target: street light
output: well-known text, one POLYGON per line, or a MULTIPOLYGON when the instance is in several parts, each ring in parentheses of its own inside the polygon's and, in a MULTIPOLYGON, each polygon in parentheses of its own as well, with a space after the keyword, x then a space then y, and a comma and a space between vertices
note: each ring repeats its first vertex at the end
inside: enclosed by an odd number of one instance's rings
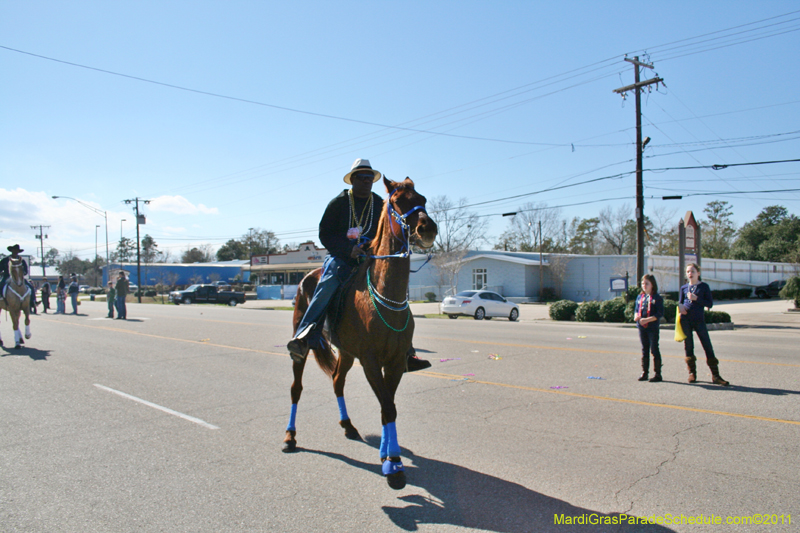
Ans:
MULTIPOLYGON (((106 264, 110 269, 109 256, 108 231, 107 216, 107 212, 94 207, 82 201, 75 198, 63 196, 52 196, 53 199, 67 199, 74 200, 88 209, 96 213, 104 216, 105 223, 106 243, 106 264)), ((97 258, 97 252, 96 255, 97 258)))
POLYGON ((98 244, 97 229, 101 226, 96 224, 95 228, 96 240, 96 247, 95 252, 96 252, 94 260, 94 274, 95 282, 94 286, 96 287, 98 286, 97 281, 97 272, 98 244))
POLYGON ((120 241, 122 240, 123 236, 123 222, 124 222, 128 219, 121 219, 120 224, 120 241))

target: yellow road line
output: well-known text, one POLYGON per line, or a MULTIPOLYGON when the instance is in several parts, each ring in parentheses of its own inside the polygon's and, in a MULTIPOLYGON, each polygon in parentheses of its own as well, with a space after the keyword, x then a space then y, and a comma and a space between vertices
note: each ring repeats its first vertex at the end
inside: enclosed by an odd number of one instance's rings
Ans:
POLYGON ((441 379, 455 380, 507 388, 529 391, 570 396, 588 399, 608 401, 663 408, 688 411, 709 414, 774 422, 796 425, 800 425, 800 421, 788 420, 727 412, 673 405, 618 398, 607 397, 555 390, 493 382, 477 380, 470 377, 465 380, 463 376, 457 375, 451 375, 426 371, 419 371, 415 374, 441 379))
MULTIPOLYGON (((800 425, 800 421, 789 420, 696 408, 626 399, 591 395, 585 394, 502 383, 478 380, 468 377, 465 381, 463 376, 430 371, 416 371, 415 375, 430 377, 439 379, 456 380, 505 388, 577 397, 587 399, 607 401, 693 412, 723 416, 781 423, 793 425, 800 425)), ((288 353, 279 353, 261 350, 224 345, 138 332, 117 328, 84 324, 69 324, 74 326, 133 334, 145 337, 210 346, 226 349, 289 357, 288 353)), ((482 344, 498 344, 480 341, 461 341, 482 344)), ((500 344, 506 346, 518 346, 533 347, 529 345, 505 344, 500 344)), ((617 353, 619 352, 592 351, 602 353, 617 353)))

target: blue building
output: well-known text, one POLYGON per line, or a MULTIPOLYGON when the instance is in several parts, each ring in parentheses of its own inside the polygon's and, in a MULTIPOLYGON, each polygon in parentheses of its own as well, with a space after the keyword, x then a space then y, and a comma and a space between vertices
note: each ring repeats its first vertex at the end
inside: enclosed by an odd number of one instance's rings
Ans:
MULTIPOLYGON (((116 272, 123 270, 131 283, 141 286, 152 286, 160 283, 166 285, 190 285, 196 283, 210 283, 214 281, 232 282, 237 276, 245 282, 249 276, 245 277, 242 269, 242 265, 249 265, 249 260, 234 260, 234 261, 199 263, 157 263, 141 264, 141 284, 137 274, 137 263, 116 263, 111 265, 112 281, 116 276, 116 272)), ((103 287, 108 283, 109 267, 105 266, 103 270, 103 287)))

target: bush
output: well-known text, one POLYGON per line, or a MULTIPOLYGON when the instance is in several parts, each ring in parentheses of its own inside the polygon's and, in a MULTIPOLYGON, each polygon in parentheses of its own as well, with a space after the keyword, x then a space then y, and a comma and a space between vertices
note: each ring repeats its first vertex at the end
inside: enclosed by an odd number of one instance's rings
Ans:
POLYGON ((428 292, 426 293, 425 294, 425 298, 426 296, 428 302, 435 302, 436 300, 436 294, 433 292, 428 292))
POLYGON ((635 300, 642 291, 639 286, 629 286, 623 297, 626 302, 631 302, 635 300))
POLYGON ((705 310, 704 313, 704 319, 706 324, 725 323, 731 323, 731 318, 729 314, 721 311, 705 310))
POLYGON ((665 301, 668 300, 677 301, 679 297, 679 292, 675 291, 669 291, 671 292, 667 292, 661 293, 661 295, 665 301))
POLYGON ((601 305, 599 309, 601 320, 605 322, 624 322, 625 318, 625 303, 622 297, 618 297, 611 300, 604 301, 601 305))
POLYGON ((580 304, 575 312, 575 317, 578 322, 601 322, 599 310, 601 304, 597 301, 587 301, 580 304))
POLYGON ((741 299, 745 299, 750 297, 752 293, 752 289, 747 288, 745 289, 730 289, 716 290, 712 291, 712 298, 716 301, 741 299))
POLYGON ((105 290, 101 287, 97 287, 93 288, 90 288, 88 292, 89 294, 93 294, 97 295, 101 294, 105 294, 105 290))
POLYGON ((674 324, 676 316, 677 310, 677 302, 673 300, 664 299, 664 317, 667 323, 674 324))
POLYGON ((794 301, 795 308, 800 308, 800 276, 796 276, 789 279, 779 294, 780 298, 794 301))
POLYGON ((567 321, 572 319, 578 307, 578 304, 569 300, 560 300, 550 305, 549 312, 551 319, 561 321, 567 321))
POLYGON ((624 315, 624 321, 628 323, 634 323, 635 307, 636 304, 635 299, 627 302, 625 306, 624 315))
POLYGON ((540 296, 540 301, 547 302, 551 302, 557 299, 554 288, 546 287, 542 289, 540 296))

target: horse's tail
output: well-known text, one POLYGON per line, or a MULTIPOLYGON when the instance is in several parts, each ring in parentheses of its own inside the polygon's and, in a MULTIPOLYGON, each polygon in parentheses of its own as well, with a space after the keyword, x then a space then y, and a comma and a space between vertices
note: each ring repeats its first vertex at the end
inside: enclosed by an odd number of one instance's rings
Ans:
MULTIPOLYGON (((308 307, 317 285, 321 273, 321 269, 317 269, 306 275, 298 286, 295 301, 295 307, 293 317, 293 334, 296 333, 298 327, 308 307)), ((337 365, 337 360, 333 353, 330 342, 326 339, 325 347, 311 350, 314 354, 319 367, 330 377, 332 377, 337 365)))

